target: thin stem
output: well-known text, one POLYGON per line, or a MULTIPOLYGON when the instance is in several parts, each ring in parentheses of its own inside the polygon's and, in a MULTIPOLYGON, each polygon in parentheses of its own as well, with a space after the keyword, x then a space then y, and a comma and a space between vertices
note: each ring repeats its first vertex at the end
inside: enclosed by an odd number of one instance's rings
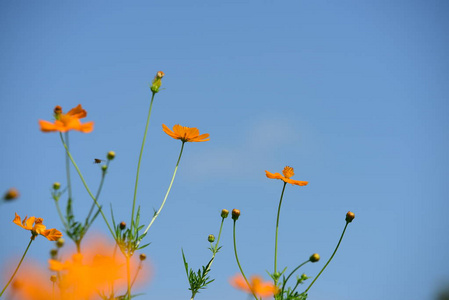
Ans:
POLYGON ((131 284, 131 286, 132 288, 138 276, 139 271, 142 269, 142 261, 140 261, 139 264, 138 269, 137 269, 134 277, 131 284))
POLYGON ((131 222, 130 229, 132 229, 133 225, 134 216, 136 199, 137 197, 137 191, 139 179, 141 161, 143 153, 145 143, 149 125, 151 114, 153 102, 155 94, 153 91, 152 95, 148 113, 145 129, 143 139, 139 156, 137 170, 135 186, 134 192, 132 209, 131 222))
POLYGON ((260 300, 257 297, 257 296, 253 290, 252 287, 248 281, 247 278, 244 273, 238 258, 237 250, 236 245, 235 231, 236 225, 236 220, 234 220, 233 231, 233 238, 234 250, 236 261, 240 270, 240 271, 246 282, 249 288, 256 300, 260 300))
POLYGON ((1 293, 0 292, 0 297, 1 297, 13 279, 22 263, 30 246, 34 239, 33 239, 34 237, 33 236, 29 243, 20 261, 13 274, 6 285, 3 289, 1 293))
POLYGON ((99 204, 89 188, 81 172, 73 158, 66 144, 62 138, 62 134, 61 136, 61 140, 66 151, 73 165, 77 171, 80 178, 82 182, 88 193, 98 208, 110 232, 113 237, 115 238, 114 232, 112 230, 99 204))
POLYGON ((346 224, 340 238, 336 247, 333 253, 327 262, 322 269, 314 279, 312 282, 303 293, 304 295, 309 290, 322 273, 333 258, 337 251, 339 247, 344 235, 349 222, 346 222, 346 224))
POLYGON ((167 199, 173 184, 177 171, 180 161, 182 155, 185 142, 182 142, 182 144, 180 152, 174 171, 171 181, 165 196, 163 201, 160 207, 156 213, 154 215, 151 221, 145 230, 143 234, 146 234, 148 230, 149 230, 153 223, 160 213, 167 199))
POLYGON ((58 214, 66 230, 67 230, 68 227, 64 217, 63 216, 63 215, 60 208, 59 203, 59 199, 54 201, 56 202, 55 203, 58 214))
POLYGON ((283 283, 282 288, 280 294, 283 295, 284 289, 286 284, 289 279, 297 270, 310 261, 310 259, 302 263, 291 272, 287 277, 283 283))
MULTIPOLYGON (((65 158, 66 166, 66 173, 67 179, 68 195, 69 199, 72 199, 72 192, 71 183, 70 166, 70 162, 69 157, 66 152, 66 160, 65 158)), ((69 136, 67 131, 65 134, 65 142, 67 146, 67 149, 71 149, 69 147, 69 136)), ((60 135, 61 139, 63 139, 62 134, 61 132, 60 135)))
MULTIPOLYGON (((104 182, 104 181, 106 174, 107 171, 103 171, 102 169, 102 175, 101 179, 100 184, 95 197, 97 200, 98 201, 99 196, 101 192, 104 182)), ((95 207, 95 203, 92 203, 91 207, 88 214, 86 218, 86 224, 90 223, 89 222, 90 217, 95 207)), ((110 161, 108 160, 106 164, 106 170, 108 170, 110 161)))
MULTIPOLYGON (((278 231, 280 215, 281 206, 285 189, 287 183, 285 181, 283 187, 282 192, 280 198, 277 214, 276 224, 275 237, 275 243, 274 262, 274 274, 272 275, 276 276, 277 271, 277 256, 278 236, 278 231)), ((278 278, 276 277, 275 277, 274 281, 274 285, 277 286, 277 282, 278 278)))

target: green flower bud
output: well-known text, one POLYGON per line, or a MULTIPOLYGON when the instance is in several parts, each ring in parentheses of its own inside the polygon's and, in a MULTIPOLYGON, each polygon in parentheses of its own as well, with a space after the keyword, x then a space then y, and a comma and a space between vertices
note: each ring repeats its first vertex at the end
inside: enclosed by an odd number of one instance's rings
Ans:
POLYGON ((55 190, 59 190, 61 186, 62 185, 58 182, 54 182, 56 183, 53 183, 53 189, 55 190))
POLYGON ((62 238, 59 238, 56 242, 56 246, 59 248, 63 247, 65 242, 66 241, 62 238))
POLYGON ((102 167, 101 167, 103 172, 105 172, 107 169, 107 165, 102 165, 102 167))
POLYGON ((58 249, 51 249, 50 251, 50 255, 52 259, 56 259, 58 253, 58 249))
POLYGON ((208 237, 208 241, 211 243, 213 243, 215 240, 215 236, 212 234, 211 233, 208 237))
POLYGON ((233 209, 232 212, 232 219, 234 220, 238 220, 238 219, 240 215, 240 210, 236 209, 233 209))
POLYGON ((154 78, 151 86, 151 90, 153 93, 157 93, 158 92, 160 87, 161 87, 161 80, 164 76, 165 75, 164 72, 160 71, 159 71, 154 78))
POLYGON ((311 255, 309 259, 312 263, 317 262, 320 260, 320 255, 316 253, 312 254, 314 255, 311 255))
POLYGON ((115 157, 115 152, 113 151, 109 151, 107 154, 107 159, 109 160, 113 160, 115 157))
POLYGON ((355 217, 355 214, 353 212, 349 211, 348 211, 346 215, 346 219, 345 219, 347 223, 348 223, 352 222, 355 217))
POLYGON ((223 218, 227 218, 229 213, 229 211, 225 209, 224 208, 221 212, 221 217, 223 218))

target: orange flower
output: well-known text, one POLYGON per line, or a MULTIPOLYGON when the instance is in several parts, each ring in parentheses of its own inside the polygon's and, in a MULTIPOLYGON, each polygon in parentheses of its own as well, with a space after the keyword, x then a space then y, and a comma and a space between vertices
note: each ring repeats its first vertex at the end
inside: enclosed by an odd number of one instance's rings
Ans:
POLYGON ((294 185, 304 186, 308 184, 308 182, 307 181, 303 181, 295 180, 290 179, 290 177, 294 176, 294 170, 292 167, 286 166, 283 171, 283 177, 281 174, 277 173, 271 173, 268 171, 264 171, 266 172, 266 176, 271 179, 280 179, 287 183, 294 185))
POLYGON ((62 237, 62 233, 56 229, 46 229, 46 226, 42 224, 44 219, 40 218, 36 218, 33 216, 29 218, 25 217, 23 221, 21 219, 15 212, 15 218, 12 222, 23 228, 31 231, 32 235, 31 239, 35 239, 38 234, 45 236, 49 241, 55 241, 62 237))
POLYGON ((250 278, 250 283, 251 289, 247 284, 243 276, 238 274, 230 279, 230 284, 236 288, 244 291, 251 294, 253 292, 259 297, 272 297, 278 292, 278 288, 274 284, 270 282, 263 282, 261 276, 255 275, 250 278))
POLYGON ((87 133, 91 132, 93 129, 93 122, 89 122, 82 124, 79 119, 83 118, 87 116, 87 112, 83 109, 81 105, 80 105, 70 110, 68 113, 64 114, 60 106, 56 106, 54 110, 55 122, 53 123, 43 120, 39 120, 40 127, 41 131, 46 132, 54 132, 52 131, 66 132, 70 130, 75 130, 87 133))
POLYGON ((165 124, 162 124, 163 130, 166 134, 175 139, 179 139, 184 142, 200 142, 209 141, 209 134, 204 134, 200 135, 198 129, 196 128, 185 127, 180 125, 174 125, 173 130, 173 131, 168 128, 165 124))

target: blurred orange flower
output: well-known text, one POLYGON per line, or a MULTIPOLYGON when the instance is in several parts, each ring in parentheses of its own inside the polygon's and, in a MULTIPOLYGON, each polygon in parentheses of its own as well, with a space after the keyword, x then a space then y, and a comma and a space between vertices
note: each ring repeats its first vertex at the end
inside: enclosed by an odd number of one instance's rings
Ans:
POLYGON ((261 276, 256 275, 251 277, 249 283, 251 287, 250 289, 243 276, 238 274, 230 279, 230 283, 233 287, 244 291, 251 294, 253 292, 259 297, 272 297, 278 292, 278 288, 272 283, 268 281, 264 282, 261 276))
POLYGON ((268 171, 264 171, 266 172, 266 176, 271 179, 280 179, 287 183, 289 183, 293 185, 304 186, 308 184, 308 182, 306 181, 302 181, 289 179, 293 176, 294 176, 294 170, 292 167, 286 166, 283 171, 283 177, 281 174, 277 173, 271 173, 268 171))
POLYGON ((23 221, 21 219, 15 212, 15 218, 12 222, 23 228, 31 231, 32 235, 31 239, 35 239, 38 234, 45 236, 49 241, 55 241, 62 237, 62 233, 56 229, 46 229, 46 226, 42 224, 44 219, 40 218, 36 218, 33 216, 29 218, 25 217, 23 221))
POLYGON ((184 142, 200 142, 209 141, 209 134, 204 134, 200 135, 198 129, 196 128, 185 127, 178 124, 173 126, 173 131, 168 128, 165 124, 162 124, 163 130, 166 134, 175 139, 179 139, 184 142))
POLYGON ((60 106, 56 106, 54 110, 55 122, 53 123, 43 120, 39 120, 40 130, 44 132, 54 132, 52 131, 66 132, 70 130, 76 130, 81 132, 88 133, 93 130, 93 122, 81 123, 79 119, 87 117, 87 113, 80 104, 78 106, 70 110, 68 113, 64 114, 60 106))

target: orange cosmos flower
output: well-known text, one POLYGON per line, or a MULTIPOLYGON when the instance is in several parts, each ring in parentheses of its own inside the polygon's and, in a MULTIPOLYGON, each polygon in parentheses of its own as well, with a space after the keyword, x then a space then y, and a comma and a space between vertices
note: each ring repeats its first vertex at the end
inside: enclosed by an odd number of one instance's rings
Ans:
POLYGON ((25 217, 23 221, 21 219, 15 212, 15 217, 13 222, 19 226, 27 230, 30 230, 32 234, 31 238, 33 241, 38 234, 45 236, 49 241, 55 241, 62 237, 62 233, 56 229, 46 229, 46 226, 42 224, 44 219, 40 218, 36 218, 33 216, 29 218, 25 217))
POLYGON ((209 134, 204 134, 200 135, 198 129, 196 128, 185 127, 178 124, 173 126, 173 131, 168 128, 165 124, 162 124, 163 130, 166 134, 175 139, 179 139, 184 142, 200 142, 209 141, 209 134))
POLYGON ((268 281, 264 283, 261 276, 256 275, 251 277, 249 282, 251 287, 250 289, 243 276, 238 274, 230 279, 230 284, 236 288, 244 291, 251 294, 253 292, 259 297, 272 297, 278 292, 278 288, 272 283, 268 281))
POLYGON ((87 112, 83 109, 80 103, 78 106, 70 110, 68 113, 64 114, 60 106, 56 106, 54 110, 55 122, 53 123, 43 120, 39 120, 40 127, 41 131, 46 132, 54 132, 52 131, 66 132, 70 130, 75 130, 87 133, 91 132, 93 129, 93 122, 81 123, 79 119, 87 117, 87 112))
POLYGON ((283 177, 281 174, 277 173, 271 173, 268 171, 264 171, 266 172, 266 176, 271 179, 280 179, 287 183, 294 185, 304 186, 308 184, 308 182, 307 181, 303 181, 293 180, 289 178, 293 176, 294 176, 294 170, 292 167, 286 166, 283 171, 283 177))

